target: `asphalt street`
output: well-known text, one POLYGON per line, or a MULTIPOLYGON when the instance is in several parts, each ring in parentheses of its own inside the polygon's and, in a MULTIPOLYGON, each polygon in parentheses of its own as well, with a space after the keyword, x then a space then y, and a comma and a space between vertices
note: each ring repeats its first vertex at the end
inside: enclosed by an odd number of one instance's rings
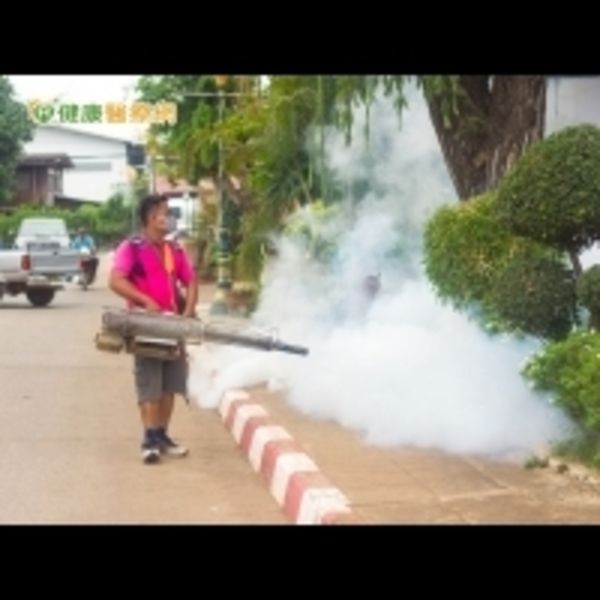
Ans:
POLYGON ((190 455, 183 459, 171 458, 158 465, 143 465, 139 455, 141 427, 134 397, 130 356, 105 354, 96 350, 93 339, 99 326, 102 306, 118 306, 122 303, 106 289, 106 257, 104 257, 99 282, 85 292, 74 284, 58 294, 52 305, 46 308, 31 308, 24 296, 0 300, 0 394, 3 415, 0 426, 0 523, 105 523, 109 524, 194 523, 228 524, 287 523, 284 516, 223 425, 216 411, 204 411, 180 401, 176 406, 172 430, 173 437, 190 448, 190 455))

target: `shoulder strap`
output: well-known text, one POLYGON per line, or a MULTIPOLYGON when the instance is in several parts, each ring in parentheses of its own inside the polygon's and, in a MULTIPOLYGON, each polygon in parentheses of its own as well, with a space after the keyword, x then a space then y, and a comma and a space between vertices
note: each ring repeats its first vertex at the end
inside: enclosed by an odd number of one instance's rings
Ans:
POLYGON ((132 276, 141 277, 145 277, 145 271, 142 263, 139 259, 139 248, 143 240, 138 236, 133 236, 129 238, 129 246, 131 251, 133 255, 133 262, 131 274, 132 276))
POLYGON ((175 261, 174 250, 170 242, 168 240, 163 247, 163 264, 165 269, 170 276, 175 272, 175 261))
MULTIPOLYGON (((144 240, 138 236, 133 236, 129 238, 129 246, 134 257, 131 276, 140 277, 145 277, 145 271, 142 263, 139 259, 139 249, 144 240)), ((175 257, 175 253, 183 250, 177 245, 171 241, 167 241, 164 247, 162 259, 163 265, 169 276, 172 276, 176 270, 175 257)))
POLYGON ((170 274, 175 273, 177 265, 175 260, 180 257, 183 251, 181 245, 174 241, 168 240, 165 245, 165 253, 164 257, 165 259, 164 263, 165 267, 170 274))

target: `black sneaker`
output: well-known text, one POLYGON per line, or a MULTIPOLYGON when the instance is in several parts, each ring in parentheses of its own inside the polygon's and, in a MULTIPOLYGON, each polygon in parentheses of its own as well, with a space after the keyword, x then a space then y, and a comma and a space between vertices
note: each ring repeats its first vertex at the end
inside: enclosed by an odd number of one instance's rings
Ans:
POLYGON ((160 448, 158 444, 151 442, 145 441, 142 445, 141 456, 142 454, 142 459, 145 464, 154 464, 160 461, 160 448))
POLYGON ((176 457, 183 457, 188 455, 189 450, 173 441, 167 434, 161 435, 160 450, 161 454, 176 457))

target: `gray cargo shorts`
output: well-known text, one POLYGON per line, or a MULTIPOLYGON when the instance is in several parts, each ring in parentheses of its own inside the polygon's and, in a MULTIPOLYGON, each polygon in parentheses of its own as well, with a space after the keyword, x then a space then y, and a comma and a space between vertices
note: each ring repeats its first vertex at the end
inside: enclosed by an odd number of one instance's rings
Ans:
POLYGON ((187 393, 188 363, 184 356, 176 360, 164 360, 153 358, 134 356, 134 379, 138 403, 160 400, 164 393, 177 394, 185 397, 187 393))

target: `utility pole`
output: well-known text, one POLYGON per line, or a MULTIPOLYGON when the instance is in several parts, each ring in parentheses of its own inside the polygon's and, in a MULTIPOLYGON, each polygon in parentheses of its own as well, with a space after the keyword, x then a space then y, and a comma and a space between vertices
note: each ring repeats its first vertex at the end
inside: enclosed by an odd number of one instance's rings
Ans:
MULTIPOLYGON (((225 207, 227 200, 224 183, 226 176, 224 165, 224 149, 223 140, 220 138, 218 146, 218 172, 216 185, 218 217, 215 235, 218 246, 218 265, 217 290, 209 313, 216 315, 229 315, 228 298, 232 285, 232 258, 230 245, 229 232, 225 226, 225 207)), ((215 80, 217 88, 217 93, 211 92, 186 92, 181 95, 185 97, 212 98, 217 97, 219 101, 218 108, 218 121, 222 122, 224 117, 225 99, 229 97, 239 98, 244 97, 257 97, 257 93, 225 92, 224 89, 230 76, 224 75, 216 75, 215 80)), ((156 180, 153 175, 153 186, 156 180)), ((259 87, 259 96, 261 91, 259 87)))
MULTIPOLYGON (((227 299, 232 286, 230 265, 231 259, 224 219, 224 170, 223 141, 219 138, 218 157, 217 194, 218 218, 217 224, 218 262, 218 272, 217 291, 210 310, 210 314, 223 315, 228 314, 229 310, 227 299)), ((215 76, 218 89, 219 107, 219 122, 223 121, 225 94, 223 90, 227 82, 227 76, 215 76)))

